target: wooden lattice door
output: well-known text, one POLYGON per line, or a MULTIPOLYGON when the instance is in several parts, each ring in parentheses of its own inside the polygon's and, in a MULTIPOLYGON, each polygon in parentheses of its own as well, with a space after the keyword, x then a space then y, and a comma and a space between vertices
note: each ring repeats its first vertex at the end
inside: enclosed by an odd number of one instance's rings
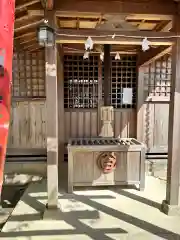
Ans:
MULTIPOLYGON (((66 144, 70 137, 96 137, 100 132, 100 107, 103 106, 104 100, 104 91, 105 87, 103 75, 104 69, 104 64, 100 59, 99 54, 90 55, 89 59, 83 59, 83 54, 79 54, 66 54, 64 57, 64 98, 65 120, 65 134, 66 144)), ((136 89, 137 85, 136 82, 137 78, 136 65, 136 55, 123 54, 120 60, 116 60, 114 55, 111 56, 111 75, 109 81, 111 81, 111 87, 110 91, 111 103, 115 110, 114 129, 115 136, 130 137, 135 137, 136 125, 136 89), (132 88, 132 104, 124 104, 122 100, 123 98, 123 88, 132 88)))
POLYGON ((144 122, 145 120, 144 129, 144 140, 148 148, 148 151, 157 153, 162 152, 167 152, 168 138, 168 130, 169 108, 170 93, 171 83, 171 58, 168 54, 160 59, 154 62, 147 66, 145 70, 144 81, 144 96, 145 100, 144 105, 144 122))
POLYGON ((64 57, 64 100, 65 122, 65 143, 68 143, 69 138, 76 137, 94 137, 98 135, 98 72, 99 70, 98 65, 99 59, 98 55, 91 55, 89 59, 85 60, 83 58, 83 54, 65 54, 64 57))

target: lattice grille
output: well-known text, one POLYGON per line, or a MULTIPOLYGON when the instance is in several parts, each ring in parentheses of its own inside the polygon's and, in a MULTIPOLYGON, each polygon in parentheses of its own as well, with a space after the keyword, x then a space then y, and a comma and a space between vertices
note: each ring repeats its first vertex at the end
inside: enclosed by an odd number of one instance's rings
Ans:
POLYGON ((168 55, 167 55, 147 66, 146 71, 145 69, 144 86, 145 96, 170 96, 171 84, 171 57, 168 55))
POLYGON ((121 60, 115 60, 113 55, 112 57, 111 66, 111 103, 114 108, 130 108, 135 107, 136 101, 136 81, 137 77, 136 72, 136 56, 134 55, 135 56, 123 55, 125 56, 121 56, 121 60), (132 105, 130 104, 123 104, 123 89, 126 88, 132 88, 132 94, 133 92, 132 101, 132 105))
POLYGON ((65 108, 96 108, 98 103, 98 56, 92 55, 90 57, 88 60, 84 60, 82 55, 65 55, 64 58, 64 104, 65 108))
POLYGON ((13 65, 13 79, 12 92, 12 96, 16 98, 34 98, 45 97, 46 93, 45 92, 45 61, 44 52, 39 52, 35 53, 24 53, 14 54, 13 65))

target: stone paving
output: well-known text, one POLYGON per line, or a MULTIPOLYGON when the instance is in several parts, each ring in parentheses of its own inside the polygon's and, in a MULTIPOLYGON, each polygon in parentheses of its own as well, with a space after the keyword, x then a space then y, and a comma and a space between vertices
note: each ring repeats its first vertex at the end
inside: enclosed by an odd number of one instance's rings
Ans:
POLYGON ((62 187, 59 192, 59 200, 60 210, 51 215, 51 219, 42 220, 43 213, 45 209, 45 205, 47 201, 46 184, 46 179, 30 185, 17 205, 8 221, 4 226, 0 235, 0 239, 17 240, 47 240, 69 240, 75 238, 78 240, 122 240, 142 240, 170 239, 175 240, 180 239, 180 217, 168 217, 159 210, 162 201, 165 197, 166 182, 151 176, 146 176, 146 188, 144 192, 140 192, 134 189, 106 187, 105 189, 101 188, 93 188, 85 189, 81 188, 75 189, 74 194, 70 195, 66 193, 62 187))

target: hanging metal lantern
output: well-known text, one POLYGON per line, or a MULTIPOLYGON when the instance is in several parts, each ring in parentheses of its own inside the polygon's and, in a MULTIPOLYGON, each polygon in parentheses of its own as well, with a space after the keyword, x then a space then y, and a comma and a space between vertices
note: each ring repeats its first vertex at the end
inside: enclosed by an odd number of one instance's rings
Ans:
POLYGON ((38 41, 40 46, 48 47, 53 46, 54 46, 55 42, 55 37, 54 30, 50 27, 48 25, 44 24, 45 25, 41 25, 38 29, 38 41))

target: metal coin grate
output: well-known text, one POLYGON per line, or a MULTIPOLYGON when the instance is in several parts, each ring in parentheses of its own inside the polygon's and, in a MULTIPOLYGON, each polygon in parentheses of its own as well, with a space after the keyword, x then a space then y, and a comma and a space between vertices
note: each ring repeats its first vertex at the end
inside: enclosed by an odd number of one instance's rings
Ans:
POLYGON ((80 138, 82 139, 71 139, 70 142, 71 145, 76 145, 80 146, 87 145, 122 145, 126 146, 133 145, 138 145, 140 144, 137 140, 132 138, 124 139, 113 138, 109 139, 101 138, 94 138, 86 139, 80 138))

